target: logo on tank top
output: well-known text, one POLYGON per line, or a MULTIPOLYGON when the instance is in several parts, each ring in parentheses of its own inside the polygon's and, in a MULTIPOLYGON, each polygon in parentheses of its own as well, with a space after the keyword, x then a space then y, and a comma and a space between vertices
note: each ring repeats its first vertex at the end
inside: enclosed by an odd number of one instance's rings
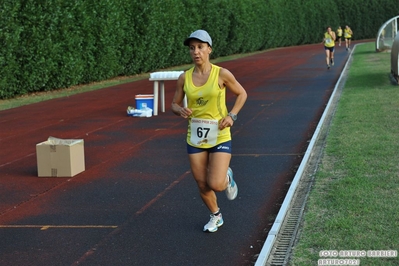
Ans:
POLYGON ((203 97, 201 97, 196 100, 196 104, 200 106, 205 106, 209 100, 204 100, 203 97))

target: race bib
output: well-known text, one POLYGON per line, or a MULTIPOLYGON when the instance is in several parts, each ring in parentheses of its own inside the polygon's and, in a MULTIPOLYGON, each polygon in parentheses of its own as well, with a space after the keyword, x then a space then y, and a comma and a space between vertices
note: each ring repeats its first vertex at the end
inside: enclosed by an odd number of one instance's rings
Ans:
POLYGON ((326 44, 328 44, 332 43, 332 39, 331 38, 327 38, 326 40, 326 44))
POLYGON ((218 131, 218 121, 216 120, 206 119, 192 118, 191 121, 191 136, 190 140, 193 145, 200 146, 204 144, 216 145, 217 141, 218 131))

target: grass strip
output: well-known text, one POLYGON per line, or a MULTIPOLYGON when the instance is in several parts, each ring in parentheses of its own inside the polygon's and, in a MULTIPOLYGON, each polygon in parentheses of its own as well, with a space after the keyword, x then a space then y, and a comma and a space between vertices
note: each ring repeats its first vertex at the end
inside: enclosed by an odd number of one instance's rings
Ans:
MULTIPOLYGON (((298 242, 294 248, 289 265, 318 265, 320 259, 356 259, 362 265, 399 265, 399 258, 374 257, 366 251, 389 250, 399 251, 399 106, 399 87, 393 85, 389 76, 391 65, 391 53, 375 53, 374 42, 356 46, 353 60, 327 139, 323 157, 315 177, 315 181, 309 196, 298 242), (346 254, 345 251, 360 251, 346 254)), ((344 265, 342 264, 323 264, 327 265, 344 265)))

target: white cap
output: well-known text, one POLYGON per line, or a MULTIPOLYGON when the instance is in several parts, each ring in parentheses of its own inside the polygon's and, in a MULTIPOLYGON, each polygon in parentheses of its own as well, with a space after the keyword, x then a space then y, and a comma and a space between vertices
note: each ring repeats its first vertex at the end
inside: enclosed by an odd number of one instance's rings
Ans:
POLYGON ((185 46, 189 46, 189 43, 191 39, 196 39, 202 42, 207 43, 211 46, 212 46, 212 40, 209 34, 204 30, 198 30, 191 33, 191 34, 184 42, 184 44, 185 46))

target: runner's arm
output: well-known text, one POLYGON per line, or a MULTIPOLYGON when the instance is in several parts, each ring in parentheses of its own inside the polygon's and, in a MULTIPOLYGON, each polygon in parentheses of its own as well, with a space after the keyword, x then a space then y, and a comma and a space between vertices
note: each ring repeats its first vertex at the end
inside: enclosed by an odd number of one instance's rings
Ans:
POLYGON ((177 81, 176 91, 175 92, 171 106, 172 112, 176 115, 181 116, 185 118, 187 118, 191 115, 192 111, 188 108, 182 106, 183 101, 185 94, 183 88, 184 88, 185 72, 179 76, 179 77, 177 81))
MULTIPOLYGON (((237 96, 237 97, 234 104, 232 108, 229 112, 230 112, 237 115, 238 114, 245 103, 247 98, 247 94, 245 90, 242 85, 238 82, 232 73, 228 70, 224 68, 221 68, 219 76, 220 80, 226 88, 227 88, 237 96)), ((234 122, 230 116, 227 116, 221 120, 220 127, 222 129, 228 126, 232 126, 233 122, 234 122)))

